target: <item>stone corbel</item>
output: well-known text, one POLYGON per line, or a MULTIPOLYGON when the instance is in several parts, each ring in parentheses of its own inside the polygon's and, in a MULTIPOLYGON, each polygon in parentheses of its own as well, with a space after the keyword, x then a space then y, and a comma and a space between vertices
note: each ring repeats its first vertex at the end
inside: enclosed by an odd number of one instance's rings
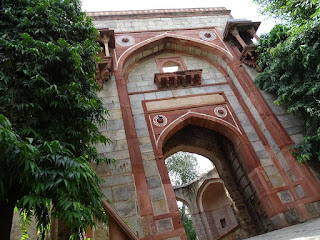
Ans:
POLYGON ((99 54, 101 61, 96 63, 96 80, 99 85, 101 85, 105 82, 109 80, 113 71, 113 60, 111 55, 110 48, 114 47, 114 38, 113 31, 108 29, 101 29, 103 30, 99 30, 100 34, 98 41, 103 44, 104 48, 104 51, 101 51, 99 54))
POLYGON ((251 28, 247 30, 248 33, 258 41, 259 41, 260 38, 258 37, 254 28, 255 27, 251 27, 251 28))
POLYGON ((231 29, 230 33, 234 36, 241 45, 244 49, 247 45, 241 37, 237 28, 235 27, 232 29, 231 29))
POLYGON ((110 39, 110 38, 107 34, 106 32, 101 32, 100 36, 99 41, 103 43, 105 48, 103 49, 105 50, 104 53, 106 57, 110 57, 110 53, 108 43, 109 45, 110 39))
POLYGON ((110 79, 112 71, 113 71, 112 57, 104 57, 106 58, 102 58, 101 62, 98 62, 96 65, 96 81, 97 81, 99 85, 103 85, 102 84, 110 79))

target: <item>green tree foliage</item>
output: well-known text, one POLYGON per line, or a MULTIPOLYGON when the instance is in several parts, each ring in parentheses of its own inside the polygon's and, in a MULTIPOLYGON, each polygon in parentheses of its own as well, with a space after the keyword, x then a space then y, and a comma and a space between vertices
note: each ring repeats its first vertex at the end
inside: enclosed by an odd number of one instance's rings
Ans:
POLYGON ((273 17, 283 20, 287 22, 291 22, 291 24, 302 24, 309 20, 312 15, 319 13, 319 0, 255 0, 253 1, 261 5, 261 12, 264 14, 270 15, 273 17))
MULTIPOLYGON (((166 164, 171 181, 174 186, 182 185, 190 182, 196 178, 200 175, 199 167, 197 158, 193 154, 186 152, 177 152, 166 159, 166 164)), ((191 216, 184 203, 179 207, 180 217, 182 221, 188 240, 192 240, 196 239, 196 235, 194 227, 192 221, 191 216)))
MULTIPOLYGON (((15 205, 26 215, 35 214, 42 239, 49 224, 49 214, 53 208, 53 216, 63 220, 75 238, 79 238, 86 228, 94 225, 93 217, 106 223, 106 217, 101 206, 102 194, 99 187, 100 179, 89 166, 89 162, 108 161, 100 158, 93 144, 108 142, 106 138, 99 133, 95 123, 105 124, 104 116, 107 112, 96 93, 98 87, 94 81, 95 63, 98 47, 95 41, 98 34, 92 23, 81 10, 79 0, 3 0, 0 11, 0 115, 0 203, 0 225, 7 223, 11 226, 11 219, 9 219, 15 205)), ((7 234, 1 239, 9 239, 7 234)))
POLYGON ((166 159, 166 164, 171 181, 174 186, 185 184, 195 179, 195 178, 199 176, 199 167, 198 162, 196 158, 193 154, 185 152, 177 152, 166 159))
POLYGON ((259 45, 260 56, 259 65, 263 70, 255 80, 258 87, 268 92, 272 92, 278 94, 277 104, 283 104, 287 107, 288 111, 299 115, 305 120, 306 134, 303 142, 294 146, 297 151, 296 154, 298 161, 315 160, 320 161, 320 5, 319 1, 298 1, 294 0, 290 1, 274 0, 267 1, 259 0, 255 0, 262 5, 264 12, 281 17, 281 14, 285 14, 283 18, 287 21, 284 25, 276 25, 269 34, 262 36, 259 45))
POLYGON ((183 217, 184 219, 183 224, 187 237, 188 240, 196 240, 197 238, 194 226, 193 225, 193 224, 190 212, 189 212, 187 208, 183 214, 183 208, 179 208, 180 215, 181 219, 183 217))

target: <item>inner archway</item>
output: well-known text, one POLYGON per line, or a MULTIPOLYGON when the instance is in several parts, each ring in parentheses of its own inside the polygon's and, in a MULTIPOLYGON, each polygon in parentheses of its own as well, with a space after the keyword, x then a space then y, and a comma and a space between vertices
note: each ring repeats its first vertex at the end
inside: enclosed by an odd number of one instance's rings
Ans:
MULTIPOLYGON (((206 175, 211 175, 207 173, 215 169, 211 161, 204 157, 197 154, 186 152, 180 152, 175 153, 167 158, 165 160, 166 165, 171 183, 171 184, 175 190, 179 190, 181 188, 187 189, 193 183, 197 182, 206 175)), ((199 228, 198 223, 195 216, 198 212, 197 209, 197 205, 193 203, 195 203, 196 195, 193 194, 196 191, 190 190, 181 194, 192 195, 191 199, 186 199, 186 197, 180 198, 176 195, 177 203, 179 211, 181 222, 185 230, 186 235, 188 240, 192 240, 201 239, 201 232, 199 228), (194 227, 197 226, 197 229, 194 227)))
MULTIPOLYGON (((202 185, 198 191, 196 200, 200 214, 201 221, 205 228, 206 236, 209 239, 215 239, 220 238, 229 234, 233 234, 233 239, 241 239, 268 231, 268 228, 270 224, 269 220, 266 216, 256 195, 255 190, 247 174, 242 165, 242 159, 240 159, 233 143, 226 137, 220 133, 205 127, 198 126, 191 124, 187 124, 168 138, 163 145, 162 149, 164 158, 178 151, 186 151, 196 153, 206 157, 211 160, 216 167, 219 176, 223 184, 210 185, 205 187, 202 185), (234 227, 231 232, 215 233, 211 232, 218 227, 212 226, 213 222, 209 220, 211 215, 207 213, 220 207, 227 206, 226 201, 222 201, 222 205, 211 209, 214 204, 212 204, 213 199, 211 190, 216 189, 213 191, 223 192, 222 185, 226 188, 232 202, 230 210, 234 213, 236 223, 232 223, 234 227)), ((222 218, 219 227, 224 229, 228 225, 226 218, 222 218)), ((205 239, 204 237, 199 239, 205 239)))

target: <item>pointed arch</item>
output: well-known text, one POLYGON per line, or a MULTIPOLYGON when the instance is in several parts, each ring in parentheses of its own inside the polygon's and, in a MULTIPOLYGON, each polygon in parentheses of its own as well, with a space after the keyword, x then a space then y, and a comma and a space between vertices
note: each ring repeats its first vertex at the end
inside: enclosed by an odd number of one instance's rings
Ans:
MULTIPOLYGON (((163 33, 142 41, 132 46, 122 53, 116 61, 116 70, 124 71, 125 65, 132 59, 140 53, 147 50, 151 50, 152 51, 142 57, 144 59, 150 55, 154 55, 161 51, 161 49, 156 49, 155 47, 163 43, 169 42, 179 44, 184 46, 193 47, 207 53, 211 53, 220 58, 229 66, 235 59, 226 44, 223 42, 218 33, 219 39, 224 47, 222 47, 214 43, 188 36, 167 32, 163 33)), ((183 49, 180 51, 183 52, 183 49)))

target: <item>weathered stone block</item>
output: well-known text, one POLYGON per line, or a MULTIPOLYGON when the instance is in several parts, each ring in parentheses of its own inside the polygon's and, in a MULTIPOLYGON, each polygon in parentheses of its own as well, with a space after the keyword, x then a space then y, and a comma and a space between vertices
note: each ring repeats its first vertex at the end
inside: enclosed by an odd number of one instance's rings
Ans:
POLYGON ((288 128, 286 128, 287 133, 291 136, 292 135, 299 134, 303 134, 305 131, 305 127, 302 125, 298 126, 296 126, 288 128))
POLYGON ((284 214, 280 213, 282 214, 279 214, 275 216, 270 219, 274 229, 280 229, 284 227, 288 226, 287 220, 284 215, 284 214))
POLYGON ((125 184, 134 182, 133 181, 131 174, 129 175, 119 175, 104 177, 102 178, 105 182, 101 184, 101 187, 110 187, 125 184))
POLYGON ((278 192, 277 194, 279 197, 282 203, 286 203, 291 202, 294 200, 289 190, 285 190, 285 191, 278 192))
POLYGON ((155 188, 149 189, 149 191, 150 197, 152 201, 156 201, 158 200, 165 199, 165 195, 162 187, 157 187, 159 188, 155 188))
POLYGON ((109 113, 109 114, 106 118, 106 119, 111 120, 121 119, 122 118, 122 114, 120 109, 112 109, 114 110, 110 110, 109 113))
POLYGON ((114 175, 126 173, 130 173, 131 171, 131 164, 130 159, 125 159, 123 160, 118 160, 114 162, 116 163, 111 163, 110 166, 109 165, 112 175, 114 175))
POLYGON ((145 121, 145 116, 141 114, 139 115, 134 115, 135 128, 136 127, 138 129, 143 128, 147 128, 146 119, 145 121))
POLYGON ((143 231, 142 226, 141 219, 140 217, 136 215, 137 216, 133 216, 127 217, 125 219, 132 230, 136 235, 138 238, 142 238, 144 235, 143 236, 143 231))
POLYGON ((117 130, 122 129, 124 128, 123 124, 123 120, 121 119, 118 119, 114 120, 109 120, 107 123, 107 130, 117 130))
POLYGON ((172 219, 170 218, 166 218, 168 219, 163 219, 156 221, 156 225, 157 225, 158 232, 165 232, 173 229, 172 219))
POLYGON ((142 102, 140 101, 144 100, 144 95, 142 94, 133 94, 135 95, 130 95, 130 101, 133 102, 142 102))
POLYGON ((138 213, 137 212, 136 200, 128 200, 130 201, 116 202, 114 204, 115 208, 117 212, 121 217, 125 218, 129 216, 134 216, 138 213))
POLYGON ((159 91, 161 92, 156 92, 157 99, 164 98, 174 97, 173 96, 173 95, 171 91, 159 91))
POLYGON ((156 176, 160 175, 159 174, 157 166, 156 161, 143 161, 143 164, 145 172, 146 177, 156 176))
POLYGON ((264 167, 265 171, 268 176, 276 175, 279 174, 278 170, 272 165, 264 167))
POLYGON ((95 227, 93 231, 94 233, 95 240, 108 240, 110 239, 109 232, 109 227, 104 225, 101 223, 97 223, 96 229, 95 227))
POLYGON ((304 205, 311 217, 315 217, 319 216, 319 215, 313 203, 309 203, 304 205))
POLYGON ((318 202, 314 202, 314 205, 319 215, 320 215, 320 201, 316 201, 318 202))
POLYGON ((260 159, 261 165, 265 167, 265 166, 269 166, 273 165, 273 161, 269 158, 264 158, 266 159, 260 159))
POLYGON ((163 200, 152 201, 152 206, 154 214, 154 216, 156 216, 164 214, 169 212, 166 200, 162 199, 163 200))
POLYGON ((277 155, 277 159, 278 157, 279 162, 285 171, 287 171, 291 168, 290 167, 287 162, 286 159, 285 160, 281 152, 280 151, 277 155))
POLYGON ((127 185, 122 185, 113 187, 112 190, 113 200, 114 202, 121 201, 125 201, 136 198, 135 196, 136 196, 135 192, 135 188, 133 184, 125 184, 127 185))
POLYGON ((147 180, 147 184, 149 189, 158 188, 162 186, 162 182, 160 177, 158 176, 152 176, 154 177, 149 177, 145 180, 147 180))
POLYGON ((98 165, 94 163, 91 163, 90 165, 93 170, 96 171, 96 172, 100 177, 103 176, 111 175, 111 173, 109 165, 105 163, 102 163, 98 165))
POLYGON ((284 213, 285 218, 286 218, 288 223, 291 224, 299 223, 298 222, 299 216, 296 210, 294 209, 292 209, 284 213))
POLYGON ((145 92, 144 97, 145 100, 156 99, 156 94, 154 93, 146 93, 145 92))
POLYGON ((189 89, 179 89, 175 90, 172 90, 172 93, 174 97, 185 96, 190 95, 191 93, 189 89))
POLYGON ((117 130, 104 132, 102 134, 108 138, 112 141, 118 140, 122 140, 126 139, 126 137, 124 129, 119 129, 121 130, 117 130))
POLYGON ((257 142, 253 142, 251 143, 255 151, 256 152, 265 151, 265 148, 261 142, 262 141, 255 141, 257 142))
POLYGON ((114 96, 112 97, 111 96, 103 98, 103 103, 107 104, 114 103, 119 103, 119 99, 118 96, 114 96))
POLYGON ((143 144, 141 145, 146 144, 150 144, 151 142, 150 137, 140 137, 142 138, 138 138, 139 142, 139 144, 143 144))
POLYGON ((144 144, 139 146, 141 151, 143 152, 147 151, 151 151, 153 148, 152 149, 152 144, 150 143, 146 144, 144 144))
POLYGON ((111 200, 112 198, 112 192, 110 187, 103 187, 105 188, 101 188, 102 193, 105 195, 105 199, 111 200))
POLYGON ((158 87, 154 84, 155 85, 141 86, 140 89, 141 87, 141 91, 148 91, 157 90, 158 87))
POLYGON ((302 198, 306 196, 305 192, 304 191, 302 186, 301 185, 297 185, 296 187, 295 185, 295 190, 299 197, 300 198, 302 198))
POLYGON ((149 133, 147 128, 146 127, 142 128, 136 129, 137 135, 139 137, 144 137, 149 136, 149 133))
POLYGON ((190 90, 192 94, 201 94, 206 93, 204 89, 202 87, 194 88, 196 87, 190 89, 190 90))
POLYGON ((266 129, 265 128, 263 132, 266 138, 270 145, 271 146, 275 144, 275 141, 268 130, 266 129))
POLYGON ((144 113, 144 111, 142 107, 137 107, 139 108, 132 108, 133 112, 133 115, 139 115, 144 113))
POLYGON ((285 184, 281 176, 279 175, 275 175, 273 176, 269 176, 270 181, 273 187, 275 188, 283 186, 285 186, 285 184))
POLYGON ((251 124, 246 114, 244 113, 239 113, 238 112, 237 117, 240 122, 242 126, 246 126, 251 125, 251 124))
POLYGON ((291 171, 290 169, 286 172, 292 182, 293 182, 297 181, 297 179, 293 172, 292 173, 292 169, 291 171))
POLYGON ((302 143, 304 139, 304 134, 300 133, 302 134, 298 134, 292 135, 290 136, 292 140, 293 140, 295 144, 302 143))
POLYGON ((117 160, 121 160, 130 158, 130 156, 128 150, 120 150, 122 151, 112 152, 105 153, 105 156, 104 157, 117 160))
POLYGON ((116 141, 116 144, 115 151, 118 151, 127 150, 128 148, 127 140, 125 139, 121 140, 116 141))
POLYGON ((153 151, 145 151, 147 152, 142 152, 142 158, 144 161, 155 160, 155 156, 153 151))
POLYGON ((95 145, 98 153, 101 153, 114 152, 116 147, 116 143, 114 142, 110 142, 105 145, 101 143, 102 144, 97 144, 95 145))
POLYGON ((109 104, 104 104, 105 107, 109 110, 116 109, 120 109, 120 103, 111 103, 109 104))

